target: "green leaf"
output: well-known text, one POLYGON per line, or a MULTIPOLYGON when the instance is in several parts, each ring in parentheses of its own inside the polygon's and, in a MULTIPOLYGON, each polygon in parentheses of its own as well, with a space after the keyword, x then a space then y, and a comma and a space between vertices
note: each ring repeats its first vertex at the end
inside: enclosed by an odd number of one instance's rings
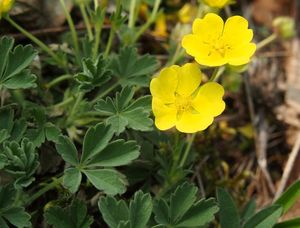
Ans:
POLYGON ((89 128, 84 138, 83 149, 83 151, 81 159, 81 163, 83 164, 87 162, 87 161, 98 153, 100 152, 106 147, 113 136, 113 131, 112 131, 110 126, 107 126, 102 123, 100 123, 95 126, 90 128, 89 128))
POLYGON ((182 184, 184 185, 179 186, 171 196, 170 199, 170 212, 171 222, 175 224, 192 206, 196 199, 197 188, 191 184, 187 183, 182 184))
POLYGON ((31 225, 30 220, 30 214, 26 213, 23 207, 20 207, 14 206, 14 202, 16 197, 16 190, 11 186, 13 185, 7 185, 5 186, 0 186, 0 226, 1 228, 10 227, 9 224, 22 228, 23 227, 28 227, 31 225))
POLYGON ((63 184, 71 193, 76 193, 80 185, 82 179, 82 175, 80 171, 76 168, 69 168, 64 171, 63 184))
POLYGON ((96 155, 93 158, 87 165, 90 166, 94 166, 113 167, 120 166, 128 164, 139 156, 139 147, 136 143, 135 141, 130 141, 126 142, 123 140, 117 140, 113 142, 108 144, 106 148, 96 155))
POLYGON ((101 197, 98 202, 99 211, 100 210, 104 220, 109 226, 111 228, 117 228, 121 222, 125 222, 129 220, 129 210, 125 202, 126 201, 121 200, 117 201, 114 197, 108 196, 104 197, 101 197))
POLYGON ((131 201, 129 206, 130 216, 130 227, 133 228, 138 228, 145 227, 149 220, 152 213, 152 207, 153 209, 152 200, 150 194, 144 194, 143 192, 139 191, 135 193, 133 201, 131 201))
POLYGON ((128 85, 149 86, 150 77, 149 76, 153 74, 157 69, 158 65, 155 57, 151 56, 147 54, 142 56, 138 56, 137 49, 130 46, 126 46, 121 49, 119 54, 113 58, 110 64, 110 68, 113 72, 113 74, 119 78, 120 84, 124 87, 128 85))
POLYGON ((240 226, 240 218, 236 207, 234 202, 232 198, 228 192, 221 188, 218 188, 217 191, 217 197, 220 208, 220 212, 219 212, 221 227, 224 228, 239 228, 240 226))
POLYGON ((37 54, 31 45, 24 46, 20 45, 17 46, 12 50, 14 42, 12 38, 3 37, 0 41, 0 51, 1 55, 0 66, 0 85, 2 85, 8 89, 22 89, 29 88, 37 86, 35 85, 36 76, 30 73, 31 72, 27 69, 37 54))
POLYGON ((146 96, 142 97, 136 100, 133 100, 134 91, 131 87, 124 87, 120 93, 117 92, 114 100, 107 96, 106 100, 99 100, 97 104, 96 103, 95 108, 101 115, 107 116, 106 123, 111 125, 114 131, 118 134, 122 133, 126 128, 130 128, 135 130, 146 131, 152 130, 153 120, 149 118, 151 111, 151 96, 146 96))
POLYGON ((76 80, 79 84, 79 89, 84 91, 87 92, 92 90, 93 89, 102 85, 106 82, 111 78, 111 74, 112 72, 107 68, 107 64, 102 55, 99 55, 95 62, 90 58, 85 58, 82 60, 83 68, 83 72, 79 73, 74 76, 76 80))
POLYGON ((299 228, 300 226, 300 217, 296 218, 282 222, 275 225, 274 228, 299 228))
POLYGON ((273 205, 260 211, 248 219, 243 227, 244 228, 271 228, 274 226, 281 215, 283 210, 281 206, 277 205, 273 205))
POLYGON ((102 169, 86 170, 87 169, 83 170, 84 173, 92 184, 99 190, 103 190, 106 194, 110 195, 123 194, 126 190, 125 186, 127 183, 123 175, 118 172, 114 170, 108 169, 102 169))
POLYGON ((276 201, 275 204, 280 205, 281 205, 283 209, 283 213, 286 213, 297 201, 300 197, 300 180, 298 180, 289 187, 276 201))
POLYGON ((204 200, 204 199, 199 201, 190 209, 185 214, 175 227, 200 227, 205 225, 213 221, 214 219, 214 214, 218 212, 219 209, 214 199, 212 198, 210 199, 204 200))
POLYGON ((52 225, 55 228, 88 228, 93 222, 93 218, 87 214, 87 209, 86 204, 77 200, 74 200, 71 205, 67 207, 64 209, 60 207, 55 206, 47 209, 44 215, 48 224, 52 225))
POLYGON ((65 161, 75 166, 79 164, 78 156, 76 147, 75 146, 68 137, 64 136, 60 136, 58 139, 58 141, 56 144, 56 149, 57 151, 62 157, 65 161))
POLYGON ((61 133, 60 129, 55 126, 55 125, 51 123, 47 123, 45 126, 45 134, 48 141, 52 141, 53 142, 58 143, 59 137, 61 133))
POLYGON ((161 200, 155 201, 153 209, 155 215, 155 219, 158 223, 166 225, 169 224, 169 208, 167 202, 163 199, 159 199, 161 200))
POLYGON ((4 170, 12 175, 15 179, 14 185, 17 189, 29 186, 35 179, 32 177, 39 166, 38 155, 33 145, 28 139, 24 138, 20 144, 14 141, 4 143, 4 148, 3 155, 6 156, 7 163, 4 170))
POLYGON ((12 207, 6 210, 5 210, 1 213, 4 218, 10 222, 8 223, 10 223, 17 227, 27 227, 31 225, 30 221, 30 217, 31 218, 29 214, 25 212, 24 208, 20 207, 12 207))
POLYGON ((170 207, 166 202, 166 200, 162 199, 159 200, 154 203, 154 209, 155 219, 158 223, 167 227, 176 227, 180 228, 187 227, 200 227, 205 225, 212 221, 214 218, 215 213, 217 213, 219 209, 214 199, 203 199, 196 201, 197 188, 192 185, 187 183, 184 183, 177 188, 174 193, 171 194, 170 201, 170 207))
POLYGON ((247 204, 244 209, 242 213, 241 218, 242 221, 246 221, 248 219, 252 216, 254 215, 256 208, 256 203, 255 199, 251 199, 247 204))

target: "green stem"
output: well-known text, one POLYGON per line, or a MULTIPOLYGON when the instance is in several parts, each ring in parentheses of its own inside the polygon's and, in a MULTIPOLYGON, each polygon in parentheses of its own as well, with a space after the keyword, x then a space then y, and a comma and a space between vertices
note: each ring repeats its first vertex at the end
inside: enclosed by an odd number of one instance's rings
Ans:
POLYGON ((213 82, 217 82, 219 78, 223 73, 225 71, 225 67, 218 67, 216 68, 215 68, 213 73, 212 76, 209 81, 213 82))
POLYGON ((83 17, 83 19, 87 29, 88 35, 90 41, 93 40, 93 35, 91 26, 87 13, 85 8, 85 4, 84 3, 80 3, 79 6, 81 13, 83 17))
POLYGON ((69 115, 67 119, 67 123, 71 123, 73 122, 73 118, 75 115, 77 111, 77 109, 80 103, 81 102, 84 95, 83 91, 82 93, 81 91, 77 96, 74 104, 69 115))
POLYGON ((179 167, 183 168, 181 167, 183 167, 185 163, 189 153, 194 140, 196 135, 196 133, 193 133, 191 136, 191 138, 189 140, 185 150, 183 154, 182 159, 179 165, 179 167))
POLYGON ((94 0, 94 6, 95 12, 97 10, 99 3, 98 5, 98 0, 94 0))
POLYGON ((96 102, 107 95, 116 88, 119 84, 118 80, 117 82, 116 82, 112 85, 107 88, 109 89, 107 89, 95 97, 93 101, 92 100, 92 104, 96 103, 96 102))
POLYGON ((161 0, 155 0, 154 6, 152 12, 150 16, 146 22, 137 32, 133 40, 133 42, 136 42, 143 33, 148 29, 150 25, 154 22, 157 15, 158 10, 161 2, 161 0))
POLYGON ((109 36, 108 42, 105 50, 104 57, 106 58, 108 55, 110 51, 112 44, 113 38, 114 40, 115 31, 114 26, 112 26, 110 31, 109 36))
POLYGON ((130 10, 128 23, 128 27, 130 28, 134 28, 135 23, 134 18, 135 20, 135 12, 136 4, 136 0, 131 0, 130 5, 130 10))
POLYGON ((59 108, 68 104, 72 102, 74 99, 73 97, 70 97, 66 99, 61 102, 49 107, 49 109, 52 109, 59 108))
POLYGON ((105 9, 103 9, 101 17, 98 19, 100 20, 95 23, 95 40, 93 48, 93 59, 96 59, 98 55, 100 42, 101 37, 101 33, 104 22, 105 13, 105 9))
POLYGON ((51 81, 47 84, 46 85, 45 87, 48 89, 54 86, 55 85, 59 84, 60 82, 70 79, 74 78, 71 76, 73 75, 65 74, 67 75, 63 75, 58 77, 51 81))
POLYGON ((257 42, 256 49, 258 50, 262 48, 271 43, 277 39, 277 35, 274 33, 272 34, 263 40, 258 43, 257 42))
POLYGON ((64 62, 61 60, 59 56, 54 53, 48 46, 36 37, 26 30, 24 29, 19 25, 12 19, 8 16, 6 16, 5 19, 14 27, 24 35, 30 39, 33 42, 37 45, 50 56, 53 58, 58 65, 64 67, 64 62))
POLYGON ((80 56, 79 47, 78 36, 75 27, 74 23, 70 14, 66 7, 65 2, 64 0, 60 0, 60 3, 62 7, 66 18, 70 29, 73 42, 73 43, 75 50, 75 55, 78 62, 79 64, 80 62, 80 56))
POLYGON ((25 203, 25 205, 29 205, 37 199, 43 195, 47 192, 55 188, 61 184, 62 178, 62 177, 58 178, 53 178, 53 181, 50 183, 46 185, 38 191, 35 193, 30 197, 29 197, 25 203))

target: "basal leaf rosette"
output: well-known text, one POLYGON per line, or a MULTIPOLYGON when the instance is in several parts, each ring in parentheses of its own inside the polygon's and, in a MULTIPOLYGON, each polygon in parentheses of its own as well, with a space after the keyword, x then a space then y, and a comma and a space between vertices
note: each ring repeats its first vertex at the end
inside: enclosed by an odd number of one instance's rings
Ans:
POLYGON ((10 11, 10 9, 11 9, 14 2, 14 0, 0 0, 0 20, 2 16, 2 15, 10 11))
POLYGON ((244 18, 240 16, 234 16, 227 19, 225 23, 221 17, 213 13, 209 13, 202 19, 196 19, 193 23, 193 29, 192 34, 189 34, 183 37, 182 44, 183 47, 189 55, 193 56, 199 64, 209 66, 221 66, 227 64, 237 66, 247 64, 255 52, 256 48, 255 44, 251 42, 253 35, 253 31, 248 28, 248 21, 244 18))
POLYGON ((210 125, 211 125, 215 117, 221 114, 225 108, 225 104, 222 98, 224 94, 224 90, 222 86, 215 82, 208 82, 201 86, 200 86, 202 75, 197 64, 187 63, 181 67, 176 65, 170 67, 164 68, 156 78, 152 79, 150 86, 150 90, 152 95, 152 108, 155 118, 155 124, 158 129, 163 130, 169 129, 175 126, 177 130, 186 133, 192 133, 206 129, 210 125))
POLYGON ((222 8, 229 4, 230 4, 234 2, 231 0, 204 0, 204 1, 208 6, 216 8, 222 8))

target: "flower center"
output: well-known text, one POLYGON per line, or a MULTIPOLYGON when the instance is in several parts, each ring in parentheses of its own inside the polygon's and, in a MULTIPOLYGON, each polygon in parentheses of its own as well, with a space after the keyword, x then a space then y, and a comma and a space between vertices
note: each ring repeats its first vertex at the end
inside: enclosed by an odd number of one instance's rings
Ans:
POLYGON ((222 37, 218 39, 213 41, 210 45, 211 49, 210 54, 209 52, 209 56, 213 54, 214 53, 218 53, 220 56, 225 57, 227 51, 231 49, 231 46, 222 39, 222 37))
POLYGON ((178 114, 182 114, 184 112, 191 111, 192 107, 192 98, 190 97, 185 97, 181 96, 178 94, 176 95, 175 104, 177 111, 178 114))

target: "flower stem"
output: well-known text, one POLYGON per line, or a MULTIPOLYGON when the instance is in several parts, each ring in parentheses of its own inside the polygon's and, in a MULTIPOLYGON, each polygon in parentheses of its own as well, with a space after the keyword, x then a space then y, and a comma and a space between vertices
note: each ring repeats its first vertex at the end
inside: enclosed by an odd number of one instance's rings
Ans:
POLYGON ((109 36, 107 44, 104 55, 105 59, 107 57, 110 51, 112 44, 113 38, 114 40, 115 28, 114 30, 113 25, 110 30, 109 36))
POLYGON ((83 17, 84 22, 86 26, 88 35, 90 41, 93 40, 93 35, 90 22, 86 11, 84 3, 80 3, 79 6, 81 13, 83 17))
POLYGON ((36 37, 29 32, 23 28, 7 15, 5 18, 9 23, 24 35, 30 39, 33 42, 37 45, 50 56, 53 58, 58 65, 64 67, 63 59, 62 61, 59 56, 54 53, 48 46, 36 37))
POLYGON ((94 0, 94 8, 96 12, 96 8, 97 10, 99 3, 98 5, 98 0, 94 0))
POLYGON ((158 11, 161 1, 162 0, 155 0, 154 6, 152 12, 150 16, 146 22, 137 32, 133 40, 133 42, 136 42, 143 33, 148 29, 150 25, 154 22, 157 15, 158 11))
POLYGON ((25 205, 29 205, 44 194, 49 191, 55 188, 60 185, 62 181, 62 177, 58 178, 53 178, 53 181, 50 183, 45 185, 45 186, 35 193, 30 197, 29 197, 25 203, 25 205))
POLYGON ((79 92, 79 93, 76 98, 75 102, 67 119, 67 123, 72 123, 73 119, 73 118, 75 115, 77 111, 77 109, 80 103, 81 102, 84 95, 84 93, 83 92, 79 92))
POLYGON ((134 28, 135 20, 134 22, 135 16, 136 0, 131 0, 130 5, 130 10, 128 23, 128 27, 130 28, 134 28))
POLYGON ((60 3, 62 7, 68 23, 70 29, 73 42, 73 43, 75 50, 75 55, 78 62, 79 64, 80 62, 80 56, 79 47, 78 36, 75 27, 74 23, 70 14, 66 7, 65 2, 64 0, 60 0, 60 3))
POLYGON ((190 138, 186 147, 185 151, 184 151, 182 159, 179 165, 179 167, 183 168, 181 167, 183 167, 185 163, 189 153, 192 145, 194 141, 196 134, 197 133, 193 133, 190 138))
POLYGON ((225 67, 218 67, 216 68, 215 68, 213 73, 212 76, 209 81, 213 82, 217 82, 219 78, 223 73, 225 71, 225 67))
POLYGON ((48 89, 54 86, 55 85, 59 84, 60 82, 70 79, 74 78, 71 76, 73 75, 65 74, 67 75, 63 75, 59 77, 58 77, 51 81, 47 84, 46 85, 45 87, 48 89))
POLYGON ((257 46, 257 50, 258 50, 262 48, 271 43, 277 39, 277 34, 274 33, 272 34, 263 40, 258 43, 257 42, 256 48, 257 46))
MULTIPOLYGON (((95 22, 95 39, 93 49, 93 59, 96 59, 98 55, 99 50, 99 46, 101 37, 101 33, 104 22, 105 13, 105 9, 103 9, 102 14, 98 21, 95 22)), ((98 9, 97 7, 96 10, 98 9)), ((97 6, 98 8, 98 5, 97 6)))

